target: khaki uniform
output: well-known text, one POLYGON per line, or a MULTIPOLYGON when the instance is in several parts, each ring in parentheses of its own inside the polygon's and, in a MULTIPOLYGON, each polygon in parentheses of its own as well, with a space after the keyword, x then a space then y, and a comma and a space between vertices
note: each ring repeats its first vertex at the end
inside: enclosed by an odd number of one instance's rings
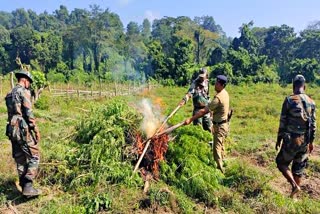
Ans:
POLYGON ((279 129, 278 134, 283 140, 282 144, 281 149, 276 158, 277 165, 284 165, 288 166, 292 161, 292 172, 294 175, 301 176, 303 172, 307 165, 308 157, 308 144, 313 142, 315 136, 316 126, 315 103, 310 97, 303 93, 290 95, 284 100, 281 113, 279 129))
POLYGON ((31 108, 31 104, 30 97, 31 99, 30 91, 18 84, 6 95, 6 104, 8 112, 8 117, 6 130, 6 134, 11 141, 12 145, 12 154, 17 164, 17 168, 20 180, 20 184, 23 188, 23 185, 34 180, 37 174, 40 158, 39 150, 38 145, 35 139, 35 136, 31 134, 31 130, 38 132, 35 121, 35 118, 31 108))
POLYGON ((228 116, 229 108, 229 96, 228 92, 224 89, 223 90, 216 94, 213 100, 208 104, 207 108, 211 111, 213 112, 213 117, 214 137, 214 141, 213 150, 214 158, 216 162, 219 169, 223 170, 224 148, 224 142, 226 137, 227 137, 229 130, 228 116))

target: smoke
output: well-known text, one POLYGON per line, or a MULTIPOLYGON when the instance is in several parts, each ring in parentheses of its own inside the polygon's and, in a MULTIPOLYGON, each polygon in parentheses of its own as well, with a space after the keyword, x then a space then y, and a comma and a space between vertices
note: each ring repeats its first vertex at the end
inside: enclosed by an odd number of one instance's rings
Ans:
POLYGON ((153 106, 149 99, 143 99, 139 104, 139 108, 141 112, 143 115, 143 120, 141 126, 141 130, 143 130, 146 134, 148 138, 152 137, 155 133, 157 129, 161 126, 161 124, 163 117, 161 116, 160 109, 155 106, 153 106))

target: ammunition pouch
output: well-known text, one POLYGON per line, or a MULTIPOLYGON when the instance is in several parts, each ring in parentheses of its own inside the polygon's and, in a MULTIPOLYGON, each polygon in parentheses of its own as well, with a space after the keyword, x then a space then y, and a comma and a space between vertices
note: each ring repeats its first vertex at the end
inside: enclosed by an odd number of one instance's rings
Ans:
POLYGON ((10 122, 10 124, 7 124, 7 132, 8 132, 7 136, 8 136, 10 140, 18 142, 27 142, 28 140, 29 133, 29 129, 27 124, 23 118, 19 116, 14 116, 10 122))

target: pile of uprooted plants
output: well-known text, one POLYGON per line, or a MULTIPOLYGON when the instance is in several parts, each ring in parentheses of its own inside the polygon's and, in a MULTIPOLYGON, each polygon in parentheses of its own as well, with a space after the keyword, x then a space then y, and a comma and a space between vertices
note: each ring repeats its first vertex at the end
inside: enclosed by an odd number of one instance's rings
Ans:
POLYGON ((71 148, 66 157, 65 164, 47 169, 41 172, 49 177, 51 184, 59 184, 68 192, 79 194, 79 204, 84 204, 88 213, 112 209, 112 196, 107 192, 118 186, 126 188, 138 188, 142 193, 145 180, 163 181, 174 188, 180 189, 186 197, 196 198, 208 204, 214 204, 216 199, 212 195, 219 184, 220 174, 216 171, 211 153, 208 145, 197 143, 202 141, 207 142, 211 140, 211 135, 203 132, 196 132, 189 127, 183 127, 176 131, 174 141, 168 144, 170 137, 166 134, 151 138, 151 143, 143 157, 137 173, 132 172, 142 152, 149 137, 140 129, 143 116, 134 106, 119 98, 109 102, 105 105, 99 105, 91 109, 76 126, 76 131, 70 142, 71 148))

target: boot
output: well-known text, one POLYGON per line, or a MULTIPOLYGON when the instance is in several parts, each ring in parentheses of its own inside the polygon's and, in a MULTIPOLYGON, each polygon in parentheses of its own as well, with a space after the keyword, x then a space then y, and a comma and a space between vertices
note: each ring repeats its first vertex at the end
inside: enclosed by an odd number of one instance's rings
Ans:
POLYGON ((26 179, 23 177, 19 177, 19 185, 23 191, 24 186, 26 182, 26 179))
POLYGON ((41 191, 37 189, 34 188, 32 184, 32 182, 27 182, 29 183, 25 183, 25 185, 24 185, 22 194, 27 197, 35 197, 40 195, 41 193, 41 191))

